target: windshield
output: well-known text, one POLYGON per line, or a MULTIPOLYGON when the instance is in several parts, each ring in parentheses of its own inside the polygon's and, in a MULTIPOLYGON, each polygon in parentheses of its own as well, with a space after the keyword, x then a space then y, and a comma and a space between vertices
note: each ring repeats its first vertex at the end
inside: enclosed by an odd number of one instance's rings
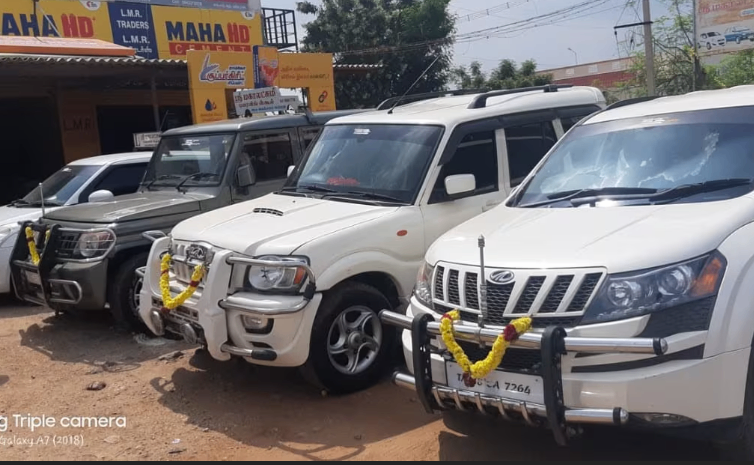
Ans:
POLYGON ((235 134, 220 134, 218 135, 190 136, 170 136, 162 138, 158 147, 153 156, 146 174, 144 182, 149 185, 160 186, 160 185, 175 186, 185 180, 184 185, 217 185, 221 180, 226 167, 235 138, 235 134))
POLYGON ((99 166, 79 165, 67 166, 61 169, 48 178, 43 182, 41 192, 39 186, 33 190, 22 199, 12 204, 17 207, 36 207, 41 206, 42 195, 44 195, 46 206, 61 206, 66 204, 71 198, 100 168, 99 166))
POLYGON ((360 194, 379 195, 389 201, 391 197, 395 202, 412 203, 422 183, 427 168, 433 157, 443 131, 442 127, 410 125, 334 125, 325 127, 302 167, 297 168, 285 184, 284 191, 298 191, 317 190, 327 192, 331 195, 356 196, 360 194))
POLYGON ((569 200, 580 193, 608 198, 612 195, 637 198, 643 196, 648 198, 664 196, 675 202, 697 202, 723 200, 739 196, 751 191, 754 177, 754 106, 678 113, 584 125, 574 128, 548 156, 545 161, 516 196, 512 204, 518 206, 545 203, 549 206, 560 207, 575 206, 569 200), (692 194, 676 198, 669 195, 671 188, 673 194, 682 191, 692 194), (710 189, 698 189, 702 185, 710 189))

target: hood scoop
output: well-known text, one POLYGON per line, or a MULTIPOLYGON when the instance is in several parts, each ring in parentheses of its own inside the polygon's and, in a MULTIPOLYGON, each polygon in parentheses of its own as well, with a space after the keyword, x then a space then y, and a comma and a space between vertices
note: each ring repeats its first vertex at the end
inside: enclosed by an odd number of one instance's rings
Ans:
POLYGON ((266 208, 255 208, 252 213, 259 214, 264 214, 283 217, 284 213, 282 211, 274 209, 266 208))

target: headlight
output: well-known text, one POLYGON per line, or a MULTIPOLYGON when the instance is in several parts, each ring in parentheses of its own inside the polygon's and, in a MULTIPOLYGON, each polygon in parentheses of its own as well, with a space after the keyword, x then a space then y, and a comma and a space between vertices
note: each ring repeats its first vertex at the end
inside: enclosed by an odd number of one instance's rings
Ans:
POLYGON ((253 265, 248 267, 245 280, 254 290, 263 291, 294 292, 298 292, 306 281, 307 277, 305 266, 308 265, 308 258, 304 257, 276 256, 261 256, 254 259, 275 262, 285 263, 289 266, 265 266, 253 265))
POLYGON ((689 261, 664 267, 610 276, 604 283, 595 299, 585 313, 582 324, 590 324, 624 319, 648 314, 696 300, 716 295, 723 277, 727 263, 724 257, 718 251, 689 261))
POLYGON ((414 288, 414 295, 420 303, 430 308, 433 308, 432 297, 432 278, 434 270, 434 267, 425 262, 421 267, 418 273, 415 287, 414 288))
POLYGON ((76 248, 77 254, 86 259, 99 258, 104 256, 109 252, 113 245, 115 240, 115 235, 110 231, 84 232, 80 237, 76 248))

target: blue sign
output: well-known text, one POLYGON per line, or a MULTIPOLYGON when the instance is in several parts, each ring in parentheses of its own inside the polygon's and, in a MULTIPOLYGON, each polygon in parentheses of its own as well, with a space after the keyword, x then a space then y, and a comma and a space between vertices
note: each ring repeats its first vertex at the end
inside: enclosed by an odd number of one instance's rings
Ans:
MULTIPOLYGON (((189 7, 191 8, 210 9, 218 9, 225 10, 246 11, 250 10, 248 0, 103 0, 109 2, 114 2, 118 3, 125 2, 131 2, 143 4, 162 6, 189 7)), ((254 8, 251 10, 258 9, 256 5, 260 1, 254 0, 254 8)))
POLYGON ((115 44, 135 49, 137 56, 147 59, 158 59, 157 42, 152 19, 150 5, 115 2, 108 3, 113 39, 115 44))

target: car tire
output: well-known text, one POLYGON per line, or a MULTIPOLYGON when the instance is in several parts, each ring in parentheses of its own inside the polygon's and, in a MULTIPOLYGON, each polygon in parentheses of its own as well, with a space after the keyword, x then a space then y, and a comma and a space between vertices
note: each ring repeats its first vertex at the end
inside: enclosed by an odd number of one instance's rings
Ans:
POLYGON ((736 44, 740 44, 741 42, 741 38, 739 37, 737 38, 736 39, 736 44))
POLYGON ((706 45, 707 50, 711 50, 712 48, 711 42, 710 44, 709 41, 706 45))
POLYGON ((128 329, 132 331, 145 332, 149 333, 149 330, 142 320, 138 312, 138 289, 140 289, 141 279, 136 274, 136 269, 147 265, 148 253, 144 252, 136 255, 128 259, 120 265, 113 277, 111 284, 110 296, 109 300, 111 312, 118 326, 124 329, 128 329))
POLYGON ((380 311, 393 308, 387 298, 374 287, 361 283, 351 282, 340 285, 325 294, 314 322, 312 329, 309 358, 301 370, 307 381, 328 392, 337 395, 348 394, 366 389, 378 383, 387 369, 391 366, 396 352, 393 346, 397 344, 397 331, 394 327, 382 324, 379 318, 380 311), (376 351, 373 342, 377 342, 376 351))

